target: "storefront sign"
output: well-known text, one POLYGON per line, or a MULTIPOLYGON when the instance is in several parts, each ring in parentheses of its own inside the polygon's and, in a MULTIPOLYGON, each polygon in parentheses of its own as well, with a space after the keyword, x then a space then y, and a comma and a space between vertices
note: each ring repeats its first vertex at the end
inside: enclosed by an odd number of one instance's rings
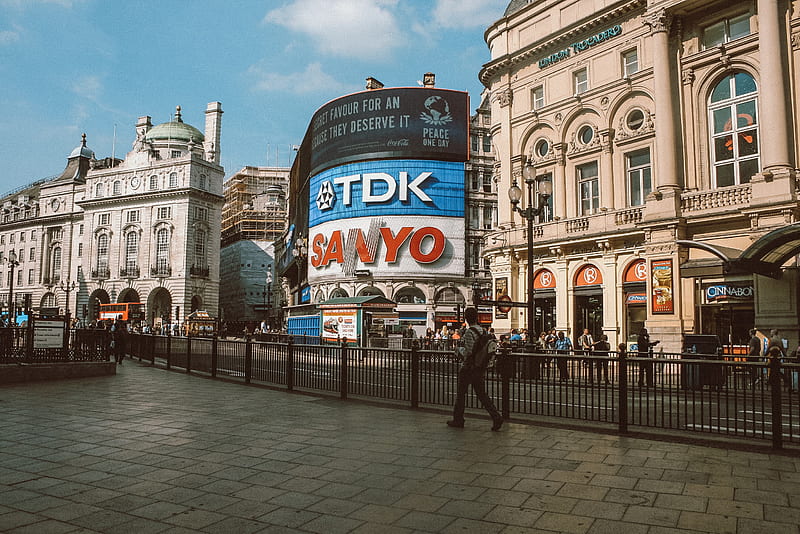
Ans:
POLYGON ((539 68, 544 68, 560 61, 580 52, 588 49, 611 38, 622 34, 622 27, 618 24, 584 40, 573 43, 564 49, 554 53, 549 56, 540 59, 538 62, 539 68))
POLYGON ((629 265, 626 270, 623 278, 623 282, 633 283, 640 282, 647 282, 647 267, 645 259, 639 259, 629 265))
POLYGON ((646 305, 647 301, 647 295, 644 293, 628 293, 626 296, 626 305, 646 305))
POLYGON ((670 259, 651 261, 652 283, 652 312, 660 314, 669 314, 674 313, 673 286, 673 281, 672 260, 670 259))
POLYGON ((541 269, 535 274, 534 281, 534 289, 556 289, 556 281, 555 276, 550 270, 546 269, 541 269))
POLYGON ((704 289, 704 295, 707 303, 735 300, 736 301, 748 301, 753 300, 754 294, 754 287, 751 285, 739 285, 718 284, 709 286, 704 289))
MULTIPOLYGON (((508 297, 508 278, 504 277, 495 279, 495 296, 496 300, 503 300, 508 297)), ((510 308, 500 307, 495 307, 495 319, 507 319, 510 308)))
POLYGON ((575 277, 575 286, 585 286, 598 285, 603 283, 602 275, 599 269, 593 265, 589 264, 581 268, 577 273, 575 277))

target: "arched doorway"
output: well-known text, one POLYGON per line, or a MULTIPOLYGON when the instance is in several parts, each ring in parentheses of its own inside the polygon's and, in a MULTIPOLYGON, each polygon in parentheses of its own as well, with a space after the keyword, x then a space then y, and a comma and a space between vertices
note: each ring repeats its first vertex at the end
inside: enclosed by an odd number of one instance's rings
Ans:
POLYGON ((190 307, 191 305, 191 310, 189 311, 193 312, 202 309, 202 299, 200 296, 196 295, 192 297, 190 307))
POLYGON ((460 328, 463 318, 463 311, 466 300, 459 290, 454 287, 445 287, 437 292, 434 299, 435 310, 435 326, 436 330, 446 327, 450 329, 455 329, 460 328))
POLYGON ((87 322, 92 323, 97 321, 99 317, 99 304, 109 304, 111 301, 109 294, 103 289, 97 289, 89 295, 86 319, 87 322))
POLYGON ((172 298, 168 290, 160 286, 149 294, 147 305, 147 310, 146 310, 148 322, 154 326, 158 326, 165 322, 169 322, 171 319, 172 298))
POLYGON ((136 303, 140 302, 140 297, 138 293, 135 289, 131 288, 126 288, 120 292, 117 302, 120 303, 136 303))
POLYGON ((592 264, 586 264, 577 271, 574 279, 575 311, 573 327, 573 342, 581 335, 584 329, 588 329, 594 338, 598 340, 603 331, 603 280, 601 270, 592 264))
POLYGON ((359 291, 358 296, 380 296, 385 297, 384 293, 378 288, 374 286, 366 286, 359 291))
POLYGON ((349 296, 346 290, 340 287, 336 287, 330 294, 329 298, 345 298, 349 296))
POLYGON ((413 286, 407 286, 400 289, 395 295, 395 301, 399 304, 426 304, 426 296, 420 288, 413 286))

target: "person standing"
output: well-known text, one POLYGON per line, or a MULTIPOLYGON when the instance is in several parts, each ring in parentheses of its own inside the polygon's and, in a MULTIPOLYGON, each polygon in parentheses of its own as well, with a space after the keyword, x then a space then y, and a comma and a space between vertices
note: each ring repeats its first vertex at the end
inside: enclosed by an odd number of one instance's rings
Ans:
MULTIPOLYGON (((593 349, 597 356, 602 356, 603 359, 594 360, 593 362, 597 369, 597 379, 600 383, 602 373, 605 384, 609 384, 610 382, 608 376, 608 362, 607 358, 611 349, 610 344, 608 341, 608 335, 603 334, 598 342, 594 342, 593 349)), ((592 369, 590 365, 590 381, 592 381, 591 374, 592 376, 592 369)))
MULTIPOLYGON (((649 333, 646 328, 642 328, 637 338, 638 358, 652 358, 651 347, 658 343, 658 341, 651 342, 649 333)), ((653 375, 654 367, 652 362, 640 362, 638 384, 641 388, 646 382, 647 387, 654 387, 654 379, 653 375)))
POLYGON ((121 319, 116 319, 111 328, 113 347, 113 351, 116 363, 120 365, 122 364, 126 353, 127 337, 128 338, 127 326, 121 319))
MULTIPOLYGON (((747 360, 749 362, 762 362, 762 343, 761 339, 757 334, 757 329, 750 329, 749 331, 750 337, 747 360)), ((759 368, 754 366, 748 368, 748 374, 750 378, 751 387, 754 387, 760 375, 759 368)))
MULTIPOLYGON (((588 328, 584 328, 582 335, 578 339, 578 345, 582 350, 585 356, 589 356, 594 344, 594 340, 588 328)), ((589 381, 593 381, 592 372, 592 360, 588 358, 584 358, 582 365, 588 369, 589 381)))
POLYGON ((556 363, 558 368, 561 382, 569 379, 568 362, 568 356, 573 347, 572 343, 569 337, 567 337, 563 331, 559 331, 556 339, 554 343, 554 348, 558 356, 556 356, 556 363))
POLYGON ((503 420, 501 415, 490 398, 485 389, 484 377, 488 360, 480 365, 476 364, 475 359, 476 344, 485 331, 478 323, 478 313, 476 307, 467 307, 464 311, 464 316, 469 326, 463 337, 463 342, 456 350, 457 354, 462 358, 463 362, 458 373, 458 381, 456 397, 452 419, 447 421, 447 426, 455 428, 463 428, 466 396, 470 384, 478 399, 491 417, 493 422, 492 431, 500 430, 503 420))

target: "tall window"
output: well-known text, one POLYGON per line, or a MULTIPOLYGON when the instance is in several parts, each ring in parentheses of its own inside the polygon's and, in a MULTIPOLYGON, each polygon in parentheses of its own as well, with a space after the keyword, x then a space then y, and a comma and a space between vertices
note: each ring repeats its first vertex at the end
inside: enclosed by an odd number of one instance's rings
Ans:
POLYGON ((62 254, 61 247, 54 247, 52 251, 51 266, 51 278, 58 278, 60 274, 62 265, 62 254))
POLYGON ((162 228, 157 231, 156 238, 156 266, 159 271, 163 271, 167 269, 169 265, 169 255, 170 241, 169 230, 162 228))
POLYGON ((636 49, 623 53, 622 60, 623 58, 623 70, 624 76, 628 77, 639 71, 638 58, 638 53, 636 49))
POLYGON ((491 193, 492 191, 492 178, 491 174, 487 172, 487 173, 483 174, 482 180, 483 184, 483 192, 487 193, 491 193))
POLYGON ((588 74, 587 69, 584 68, 574 72, 573 76, 574 84, 574 91, 575 95, 585 93, 589 88, 588 74))
POLYGON ((478 140, 478 136, 476 135, 472 135, 471 138, 471 150, 473 153, 477 153, 479 145, 478 140))
POLYGON ((476 192, 479 188, 480 176, 478 172, 473 170, 470 174, 471 180, 471 189, 476 192))
POLYGON ((121 186, 121 181, 114 181, 113 183, 112 190, 112 194, 115 195, 120 195, 122 191, 121 186))
POLYGON ((705 28, 703 34, 703 44, 704 48, 712 48, 721 44, 750 35, 750 14, 745 14, 736 17, 728 18, 705 28))
POLYGON ((154 190, 158 188, 158 176, 156 175, 151 175, 149 179, 149 188, 150 190, 154 190))
POLYGON ((598 163, 596 161, 577 166, 577 174, 579 198, 580 215, 587 215, 595 213, 599 208, 599 191, 598 168, 598 163))
POLYGON ((544 95, 544 91, 543 86, 537 86, 531 90, 531 105, 532 109, 536 110, 542 108, 545 104, 544 95))
POLYGON ((494 213, 492 205, 485 205, 483 209, 483 229, 489 230, 494 228, 494 213))
POLYGON ((652 189, 650 152, 648 148, 626 154, 627 181, 629 204, 631 206, 639 206, 644 204, 646 196, 650 194, 652 189))
POLYGON ((195 265, 199 268, 205 266, 206 262, 206 232, 202 230, 197 230, 195 233, 195 249, 194 253, 195 257, 195 265))
POLYGON ((747 183, 759 169, 758 127, 757 112, 757 90, 755 80, 747 73, 739 72, 725 77, 712 91, 709 107, 711 130, 711 143, 713 147, 713 167, 714 187, 722 187, 747 183))
POLYGON ((136 232, 129 232, 126 237, 125 260, 125 269, 128 273, 132 273, 137 267, 139 236, 136 232))
MULTIPOLYGON (((173 172, 169 174, 169 187, 171 188, 175 188, 178 186, 178 182, 177 173, 173 172)), ((178 156, 174 156, 172 157, 177 157, 181 154, 179 152, 178 156)))
POLYGON ((487 133, 483 135, 483 153, 487 153, 491 152, 492 148, 492 139, 490 134, 487 133))
POLYGON ((95 196, 98 197, 103 197, 104 195, 104 184, 102 183, 97 183, 95 187, 95 196))
POLYGON ((35 261, 35 248, 30 248, 29 251, 29 261, 35 261))
POLYGON ((97 239, 97 270, 102 272, 108 270, 109 264, 109 238, 107 234, 100 234, 97 239))

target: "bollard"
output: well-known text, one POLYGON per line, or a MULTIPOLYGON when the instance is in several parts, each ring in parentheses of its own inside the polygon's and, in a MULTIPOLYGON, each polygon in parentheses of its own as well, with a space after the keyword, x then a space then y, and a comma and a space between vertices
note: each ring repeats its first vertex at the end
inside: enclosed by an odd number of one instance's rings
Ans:
POLYGON ((348 349, 346 339, 341 344, 341 360, 340 383, 340 397, 342 400, 346 400, 348 395, 348 349))
POLYGON ((294 364, 294 345, 293 338, 289 337, 287 344, 287 351, 286 368, 285 372, 286 376, 286 381, 287 389, 291 392, 294 388, 294 376, 293 372, 294 364))
POLYGON ((217 370, 218 348, 218 336, 216 330, 212 335, 211 361, 211 376, 216 378, 217 374, 217 370))
POLYGON ((619 411, 619 433, 628 433, 628 383, 627 360, 626 349, 627 347, 625 343, 618 344, 619 358, 619 397, 618 401, 619 411))
POLYGON ((417 340, 413 340, 411 348, 411 377, 410 381, 411 391, 411 405, 412 409, 417 409, 419 405, 420 375, 420 362, 419 345, 417 340))
POLYGON ((773 449, 779 450, 782 449, 782 419, 781 380, 782 376, 780 355, 782 353, 773 347, 773 351, 769 358, 769 381, 771 390, 772 418, 772 441, 773 449))
POLYGON ((192 355, 191 346, 191 332, 187 332, 186 339, 186 373, 189 374, 191 370, 191 359, 192 355))
POLYGON ((246 340, 245 366, 245 381, 248 385, 251 381, 252 365, 252 340, 250 335, 246 335, 246 340))

